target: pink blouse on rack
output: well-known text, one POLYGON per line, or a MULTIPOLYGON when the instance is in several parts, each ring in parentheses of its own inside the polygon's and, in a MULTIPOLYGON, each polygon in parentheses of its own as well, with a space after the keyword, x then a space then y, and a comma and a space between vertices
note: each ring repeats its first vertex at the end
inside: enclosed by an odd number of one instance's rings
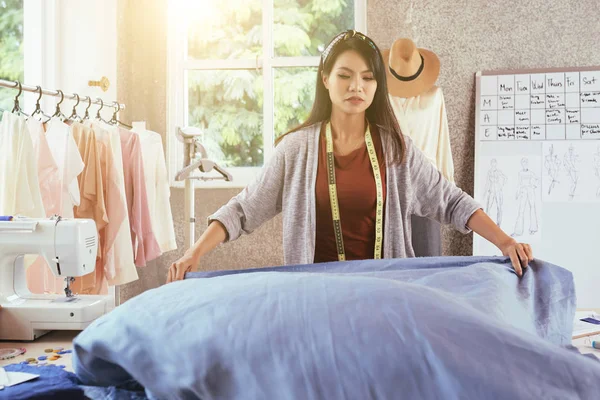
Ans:
POLYGON ((134 249, 135 265, 139 267, 145 266, 147 262, 153 260, 161 255, 161 251, 152 229, 151 220, 148 204, 145 182, 142 156, 141 151, 141 142, 138 134, 119 128, 119 133, 121 138, 123 166, 128 211, 130 220, 132 244, 134 249))
MULTIPOLYGON (((31 135, 33 146, 33 153, 37 162, 38 180, 43 204, 46 216, 50 217, 54 215, 62 215, 61 204, 62 206, 61 192, 62 180, 59 173, 59 169, 53 157, 42 123, 34 118, 30 118, 27 122, 28 129, 31 135)), ((54 293, 62 293, 64 285, 64 280, 53 275, 47 263, 43 257, 39 256, 35 260, 26 270, 26 275, 27 285, 30 291, 35 294, 54 293)))

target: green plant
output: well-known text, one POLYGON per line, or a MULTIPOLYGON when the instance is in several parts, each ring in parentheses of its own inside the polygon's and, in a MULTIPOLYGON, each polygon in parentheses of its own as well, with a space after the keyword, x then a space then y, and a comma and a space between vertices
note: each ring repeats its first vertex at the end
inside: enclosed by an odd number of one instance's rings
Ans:
MULTIPOLYGON (((201 140, 211 157, 221 160, 228 166, 259 166, 263 164, 263 71, 251 70, 195 70, 188 73, 189 124, 202 128, 205 133, 201 140)), ((333 36, 343 30, 354 27, 353 0, 274 0, 273 38, 273 53, 275 57, 318 56, 333 36)), ((248 1, 244 7, 235 6, 242 0, 222 0, 213 6, 214 17, 198 16, 198 23, 192 24, 188 37, 188 56, 195 59, 252 59, 262 56, 262 1, 248 1)), ((312 107, 317 67, 290 67, 275 69, 273 74, 274 94, 274 138, 304 121, 312 107)))
MULTIPOLYGON (((23 58, 23 0, 0 0, 0 79, 13 80, 17 80, 22 81, 24 73, 23 58)), ((0 88, 0 108, 5 109, 11 109, 16 91, 9 89, 0 88)))

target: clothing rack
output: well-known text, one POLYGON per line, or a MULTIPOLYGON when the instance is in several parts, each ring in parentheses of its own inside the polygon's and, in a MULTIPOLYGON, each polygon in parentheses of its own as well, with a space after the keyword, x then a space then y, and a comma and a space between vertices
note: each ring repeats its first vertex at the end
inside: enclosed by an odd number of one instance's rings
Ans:
MULTIPOLYGON (((30 92, 38 94, 40 93, 36 86, 24 85, 17 81, 13 81, 0 79, 0 87, 2 87, 19 90, 30 92)), ((116 109, 116 111, 123 110, 125 109, 125 105, 117 102, 105 102, 99 98, 92 100, 90 96, 79 96, 79 99, 83 102, 84 100, 89 103, 106 107, 111 107, 116 109)), ((70 94, 55 90, 45 89, 41 88, 41 93, 48 96, 61 97, 61 92, 65 99, 77 100, 78 96, 77 94, 70 94)))

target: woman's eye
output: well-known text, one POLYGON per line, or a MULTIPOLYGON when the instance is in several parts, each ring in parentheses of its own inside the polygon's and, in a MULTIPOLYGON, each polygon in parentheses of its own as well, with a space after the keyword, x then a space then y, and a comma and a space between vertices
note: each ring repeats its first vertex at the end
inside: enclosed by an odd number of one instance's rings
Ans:
POLYGON ((347 75, 338 74, 338 77, 342 79, 348 79, 351 77, 347 75))
POLYGON ((365 77, 362 79, 368 80, 366 81, 370 81, 374 80, 374 77, 365 77))

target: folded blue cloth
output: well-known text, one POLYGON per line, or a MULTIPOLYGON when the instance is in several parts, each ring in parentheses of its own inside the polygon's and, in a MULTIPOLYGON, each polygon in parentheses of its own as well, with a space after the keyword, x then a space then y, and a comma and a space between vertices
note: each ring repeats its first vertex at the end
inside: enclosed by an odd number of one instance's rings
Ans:
POLYGON ((87 399, 83 391, 79 386, 79 382, 75 374, 55 365, 39 366, 41 367, 25 364, 12 364, 4 367, 7 372, 21 372, 39 375, 38 378, 0 390, 0 400, 62 400, 66 399, 73 400, 83 400, 87 399))
POLYGON ((20 363, 8 365, 4 367, 6 371, 31 373, 41 376, 32 380, 0 390, 0 400, 77 400, 81 399, 90 400, 149 400, 144 391, 136 382, 127 382, 118 388, 113 386, 105 387, 83 386, 75 374, 55 365, 48 365, 39 367, 20 363))

